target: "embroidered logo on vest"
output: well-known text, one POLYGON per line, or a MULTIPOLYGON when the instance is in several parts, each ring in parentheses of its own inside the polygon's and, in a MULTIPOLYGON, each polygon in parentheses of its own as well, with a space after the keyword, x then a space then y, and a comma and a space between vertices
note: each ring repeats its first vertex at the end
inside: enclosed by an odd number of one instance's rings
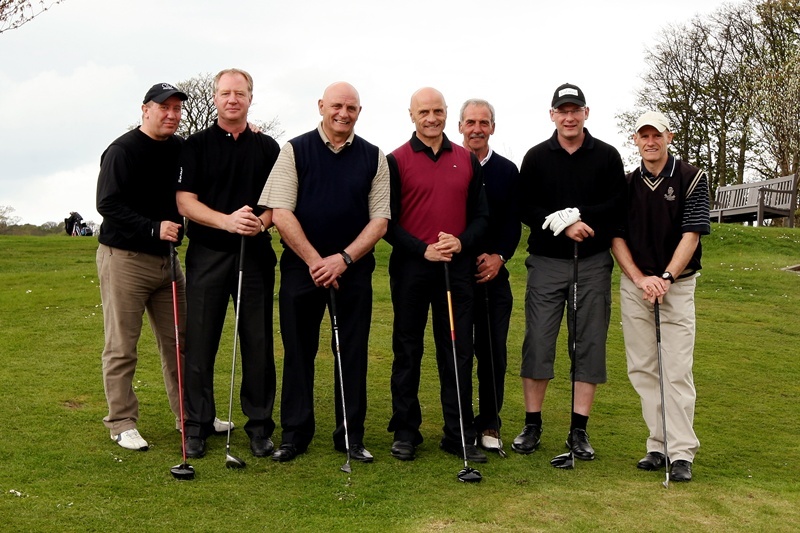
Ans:
POLYGON ((669 201, 673 201, 677 198, 675 196, 673 187, 669 186, 667 192, 664 196, 665 200, 669 201))

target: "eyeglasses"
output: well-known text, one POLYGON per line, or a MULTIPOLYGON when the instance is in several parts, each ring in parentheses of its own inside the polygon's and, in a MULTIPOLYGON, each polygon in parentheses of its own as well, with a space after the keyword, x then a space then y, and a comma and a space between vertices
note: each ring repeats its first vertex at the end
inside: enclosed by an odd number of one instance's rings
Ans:
POLYGON ((585 111, 585 107, 579 107, 567 110, 555 109, 552 110, 554 114, 568 116, 572 115, 578 117, 576 116, 582 115, 585 111))

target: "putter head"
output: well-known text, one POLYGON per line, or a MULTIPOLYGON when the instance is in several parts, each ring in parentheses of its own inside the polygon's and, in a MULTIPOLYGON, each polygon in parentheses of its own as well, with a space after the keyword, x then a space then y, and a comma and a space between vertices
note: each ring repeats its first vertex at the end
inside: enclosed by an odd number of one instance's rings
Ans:
POLYGON ((481 481, 482 477, 481 473, 477 470, 473 468, 467 466, 458 473, 457 476, 458 480, 465 483, 477 483, 481 481))
POLYGON ((349 462, 348 462, 343 465, 342 465, 340 469, 341 471, 349 474, 352 470, 351 471, 351 466, 349 462))
POLYGON ((178 465, 174 466, 170 469, 171 473, 175 479, 182 480, 190 480, 194 479, 195 472, 193 467, 187 463, 183 463, 178 465))
POLYGON ((574 469, 574 458, 571 451, 566 453, 559 455, 553 458, 550 462, 553 467, 563 469, 574 469))
POLYGON ((241 459, 228 453, 226 455, 226 460, 225 464, 226 468, 231 469, 241 469, 246 467, 246 463, 241 459))

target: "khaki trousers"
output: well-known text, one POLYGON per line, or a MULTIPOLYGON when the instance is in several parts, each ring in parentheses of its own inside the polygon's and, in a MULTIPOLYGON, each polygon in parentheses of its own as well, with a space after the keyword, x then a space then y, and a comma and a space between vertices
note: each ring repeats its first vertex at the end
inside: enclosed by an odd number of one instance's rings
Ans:
MULTIPOLYGON (((694 294, 697 280, 693 277, 678 280, 672 285, 660 305, 660 313, 663 377, 665 395, 667 432, 670 461, 683 460, 692 461, 700 445, 693 429, 696 395, 692 371, 695 336, 695 313, 694 294)), ((627 360, 629 380, 640 397, 643 417, 648 427, 647 451, 663 452, 664 448, 654 311, 652 304, 642 298, 642 292, 623 274, 620 283, 622 321, 627 360)))
MULTIPOLYGON (((105 344, 102 356, 102 373, 109 414, 102 420, 113 435, 136 427, 139 416, 138 400, 132 386, 138 358, 137 346, 143 323, 143 316, 146 310, 161 357, 162 372, 171 410, 178 417, 180 411, 170 261, 168 256, 158 256, 110 247, 100 244, 96 257, 104 319, 105 344)), ((186 320, 185 279, 179 264, 177 270, 177 286, 179 314, 179 333, 182 346, 186 320)))

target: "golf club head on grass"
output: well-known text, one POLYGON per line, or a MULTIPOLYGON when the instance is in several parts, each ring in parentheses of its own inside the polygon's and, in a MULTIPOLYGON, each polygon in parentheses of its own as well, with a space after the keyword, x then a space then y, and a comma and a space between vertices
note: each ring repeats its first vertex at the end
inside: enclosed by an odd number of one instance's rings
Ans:
POLYGON ((350 463, 348 462, 341 466, 340 470, 343 472, 348 473, 348 474, 352 472, 350 463))
POLYGON ((231 469, 241 469, 246 467, 246 463, 241 459, 228 453, 226 455, 226 460, 225 464, 226 468, 231 469))
POLYGON ((473 468, 467 466, 458 473, 457 477, 459 481, 466 483, 477 483, 481 481, 482 477, 481 473, 477 470, 473 468))
POLYGON ((171 473, 175 479, 182 480, 190 480, 194 479, 195 473, 194 468, 190 465, 186 463, 181 463, 181 464, 174 466, 170 469, 171 473))
POLYGON ((574 469, 574 457, 571 451, 566 453, 559 455, 553 458, 550 462, 553 467, 561 469, 574 469))

